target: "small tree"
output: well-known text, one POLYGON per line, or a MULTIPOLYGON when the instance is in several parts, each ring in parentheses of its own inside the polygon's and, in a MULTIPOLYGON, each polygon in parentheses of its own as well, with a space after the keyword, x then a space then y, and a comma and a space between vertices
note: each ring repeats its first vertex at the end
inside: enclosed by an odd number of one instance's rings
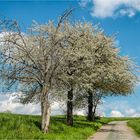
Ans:
POLYGON ((91 79, 89 82, 93 86, 87 90, 88 96, 88 120, 92 121, 94 119, 93 117, 93 113, 94 113, 96 108, 94 107, 93 106, 94 103, 92 102, 96 101, 96 97, 98 97, 98 93, 97 95, 96 91, 100 90, 104 93, 103 96, 110 95, 128 95, 128 94, 133 92, 133 89, 137 79, 134 73, 134 67, 133 63, 129 58, 120 56, 119 54, 119 50, 115 48, 115 46, 113 38, 109 37, 107 37, 103 34, 100 34, 100 38, 99 36, 96 46, 97 44, 97 48, 95 61, 94 68, 89 70, 93 72, 89 75, 91 79), (98 43, 100 43, 100 46, 98 46, 98 43), (95 101, 94 99, 95 97, 95 101), (93 110, 94 108, 94 112, 93 110))

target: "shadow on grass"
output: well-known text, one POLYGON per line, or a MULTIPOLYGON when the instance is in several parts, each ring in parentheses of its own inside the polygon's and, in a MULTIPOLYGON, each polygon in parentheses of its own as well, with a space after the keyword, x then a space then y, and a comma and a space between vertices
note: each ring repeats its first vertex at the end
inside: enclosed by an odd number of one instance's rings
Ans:
POLYGON ((83 129, 88 127, 89 128, 93 128, 94 130, 98 130, 100 127, 99 123, 98 125, 93 123, 92 124, 88 124, 80 122, 76 122, 73 126, 73 127, 78 128, 83 128, 83 129))
MULTIPOLYGON (((52 117, 50 123, 51 121, 50 125, 51 131, 56 132, 54 131, 59 131, 56 129, 60 129, 58 130, 63 132, 64 130, 63 126, 64 127, 79 128, 83 128, 83 129, 88 127, 89 128, 93 128, 94 130, 98 130, 100 127, 102 123, 99 122, 101 121, 96 121, 92 122, 85 120, 78 120, 78 116, 77 118, 74 118, 74 122, 73 126, 68 126, 66 122, 66 118, 64 117, 52 117), (55 128, 55 126, 59 126, 59 128, 55 128)), ((41 131, 41 120, 33 120, 29 123, 34 123, 36 127, 38 127, 41 131)))
POLYGON ((37 126, 41 131, 41 122, 35 121, 32 122, 35 124, 36 128, 37 126))

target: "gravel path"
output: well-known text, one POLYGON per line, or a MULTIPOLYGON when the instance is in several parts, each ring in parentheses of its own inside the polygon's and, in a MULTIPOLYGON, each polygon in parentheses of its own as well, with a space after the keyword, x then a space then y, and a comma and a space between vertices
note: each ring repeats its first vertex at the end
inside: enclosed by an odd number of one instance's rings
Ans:
POLYGON ((113 122, 112 122, 108 124, 103 126, 95 135, 90 137, 88 140, 140 140, 140 138, 137 137, 134 133, 132 129, 127 126, 127 122, 125 121, 115 121, 113 122))

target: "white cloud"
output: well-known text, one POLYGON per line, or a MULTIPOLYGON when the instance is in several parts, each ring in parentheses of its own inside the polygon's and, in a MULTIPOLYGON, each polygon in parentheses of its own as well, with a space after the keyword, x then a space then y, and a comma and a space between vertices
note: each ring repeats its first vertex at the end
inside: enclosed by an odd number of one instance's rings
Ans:
POLYGON ((100 111, 102 112, 105 112, 107 117, 140 117, 140 107, 133 104, 134 103, 129 101, 131 100, 127 98, 132 98, 130 99, 135 100, 135 102, 139 101, 139 97, 136 96, 138 95, 134 95, 129 97, 123 97, 127 99, 126 100, 122 99, 119 97, 115 97, 113 98, 112 96, 112 101, 109 101, 109 102, 106 100, 104 100, 104 105, 103 103, 100 107, 100 111))
POLYGON ((125 115, 129 117, 140 117, 140 112, 137 112, 135 109, 131 108, 125 111, 125 115))
POLYGON ((80 6, 84 8, 85 6, 86 8, 86 5, 90 2, 92 1, 90 0, 81 0, 79 3, 80 6))
MULTIPOLYGON (((91 11, 91 15, 94 17, 104 18, 108 17, 125 16, 127 15, 128 17, 132 17, 137 13, 135 12, 140 12, 140 0, 92 0, 92 4, 93 6, 91 11)), ((87 0, 85 3, 85 0, 84 1, 83 3, 81 0, 81 4, 82 2, 85 7, 89 1, 90 0, 87 0)))
POLYGON ((7 94, 0 94, 0 112, 9 111, 13 113, 26 114, 40 114, 40 109, 39 104, 32 104, 30 103, 26 105, 22 105, 22 104, 16 101, 16 99, 19 94, 15 93, 9 94, 9 93, 7 94))
POLYGON ((86 115, 86 111, 81 109, 82 110, 78 110, 74 111, 75 116, 76 115, 80 115, 85 116, 86 115))
MULTIPOLYGON (((40 106, 39 102, 38 104, 31 103, 24 105, 18 102, 17 100, 17 96, 20 96, 21 93, 11 93, 13 94, 8 93, 6 94, 0 94, 0 112, 4 112, 9 111, 13 113, 24 114, 29 114, 40 115, 41 113, 40 106)), ((51 106, 51 113, 52 117, 54 115, 61 115, 66 113, 66 105, 63 104, 58 102, 54 102, 51 106)), ((86 115, 86 111, 84 110, 74 110, 74 114, 77 115, 86 115)))
POLYGON ((128 117, 140 117, 140 113, 138 112, 134 109, 132 108, 128 108, 130 109, 123 111, 125 112, 122 112, 118 110, 112 110, 110 114, 110 117, 125 117, 123 116, 128 117))
POLYGON ((114 109, 111 113, 110 117, 124 117, 124 115, 119 111, 115 110, 114 109))
POLYGON ((119 13, 120 13, 121 17, 122 16, 128 15, 128 17, 133 17, 136 13, 134 9, 121 9, 119 13))
POLYGON ((140 113, 136 113, 132 116, 130 117, 140 117, 140 113))
MULTIPOLYGON (((9 94, 10 93, 6 94, 0 94, 0 112, 2 112, 9 111, 13 113, 26 114, 30 114, 39 115, 41 111, 40 110, 40 106, 39 102, 38 104, 35 104, 31 103, 24 105, 16 101, 16 99, 19 94, 15 93, 9 94)), ((51 115, 59 115, 64 114, 64 113, 63 109, 59 107, 59 104, 55 102, 52 106, 51 110, 51 112, 52 110, 51 115)))
POLYGON ((58 102, 54 102, 51 107, 51 115, 61 115, 66 113, 65 106, 64 106, 58 102))
POLYGON ((125 111, 125 112, 128 116, 132 116, 137 112, 133 109, 131 108, 125 111))

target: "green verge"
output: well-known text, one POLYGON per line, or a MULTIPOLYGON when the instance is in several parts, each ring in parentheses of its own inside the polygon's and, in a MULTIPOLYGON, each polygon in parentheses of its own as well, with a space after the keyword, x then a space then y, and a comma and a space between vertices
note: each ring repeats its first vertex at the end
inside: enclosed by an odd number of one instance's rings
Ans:
POLYGON ((128 118, 101 118, 101 119, 94 122, 90 122, 86 121, 86 117, 80 116, 74 116, 74 124, 71 128, 71 126, 67 126, 65 120, 66 122, 65 116, 57 116, 51 117, 51 122, 49 132, 48 134, 44 134, 40 129, 41 125, 41 118, 40 116, 28 115, 24 115, 5 113, 0 113, 0 139, 12 139, 16 140, 17 139, 32 139, 59 140, 85 140, 90 136, 94 134, 102 125, 107 123, 111 121, 121 120, 125 120, 128 118))
POLYGON ((128 121, 127 125, 128 123, 128 127, 129 125, 136 133, 140 138, 140 118, 136 118, 134 119, 133 119, 129 121, 128 121))

